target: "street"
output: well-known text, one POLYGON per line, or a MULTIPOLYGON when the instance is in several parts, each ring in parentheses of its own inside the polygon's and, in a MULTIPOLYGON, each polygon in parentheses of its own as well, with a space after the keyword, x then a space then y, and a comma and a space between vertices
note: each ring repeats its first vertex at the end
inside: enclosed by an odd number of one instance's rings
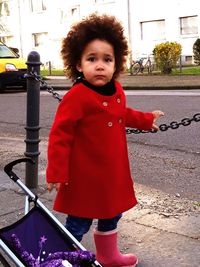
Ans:
MULTIPOLYGON (((165 132, 127 135, 130 163, 135 182, 161 190, 174 195, 179 195, 195 201, 200 201, 200 167, 199 163, 200 151, 200 140, 199 136, 200 128, 200 122, 193 122, 188 126, 181 126, 176 130, 169 129, 165 132)), ((154 91, 150 93, 147 91, 127 91, 127 105, 135 109, 139 109, 143 111, 151 111, 156 109, 160 109, 165 112, 165 116, 158 121, 158 125, 164 123, 168 124, 173 121, 179 122, 186 117, 192 118, 194 114, 199 113, 200 90, 188 91, 181 91, 154 91)), ((8 162, 17 157, 23 156, 25 149, 25 144, 23 140, 25 139, 26 109, 26 92, 13 93, 9 92, 0 96, 0 120, 1 134, 0 139, 1 169, 8 162), (13 141, 20 140, 20 145, 16 151, 12 143, 13 141)), ((45 168, 46 160, 46 146, 48 134, 58 104, 57 100, 53 99, 48 93, 41 91, 40 118, 40 137, 41 141, 40 146, 41 156, 40 154, 41 170, 45 168)), ((64 91, 59 92, 62 96, 64 91)))
MULTIPOLYGON (((200 190, 200 170, 199 166, 200 148, 200 140, 199 135, 200 123, 192 123, 188 126, 181 126, 175 130, 170 129, 165 132, 161 132, 154 134, 141 134, 128 136, 128 142, 130 150, 130 155, 134 159, 130 161, 135 175, 135 181, 162 190, 167 193, 179 194, 192 200, 200 200, 199 192, 200 190)), ((160 95, 128 96, 128 104, 134 108, 147 111, 156 109, 160 109, 165 112, 165 116, 160 120, 158 124, 164 123, 168 124, 173 121, 179 122, 186 117, 192 118, 194 114, 199 113, 199 102, 200 96, 173 95, 173 91, 170 95, 160 95)))
MULTIPOLYGON (((199 136, 200 122, 193 122, 188 126, 181 126, 175 130, 170 129, 165 132, 154 133, 134 134, 127 135, 131 170, 135 182, 134 186, 139 205, 125 212, 119 225, 120 239, 120 250, 127 253, 134 252, 139 258, 138 267, 170 267, 174 266, 185 267, 199 267, 200 258, 199 251, 199 240, 200 166, 199 162, 200 150, 200 140, 199 136)), ((3 167, 10 161, 24 156, 25 148, 26 101, 26 92, 13 93, 0 94, 0 125, 1 129, 0 140, 0 189, 1 199, 0 228, 9 225, 23 216, 24 208, 24 197, 14 183, 10 181, 3 171, 3 167)), ((173 121, 180 121, 186 117, 192 118, 194 114, 200 113, 199 106, 200 90, 162 91, 155 90, 137 91, 126 91, 128 106, 145 111, 160 109, 165 112, 165 116, 159 121, 158 125, 164 123, 168 124, 173 121)), ((45 178, 47 137, 58 103, 47 92, 41 91, 40 124, 41 128, 40 134, 39 181, 39 188, 38 193, 41 200, 51 212, 55 192, 50 194, 46 191, 45 178)), ((95 251, 92 234, 95 223, 83 240, 83 244, 88 250, 95 251)), ((24 178, 24 165, 20 164, 15 169, 23 181, 24 178)), ((65 214, 55 213, 59 220, 64 224, 65 214)), ((64 91, 58 92, 63 96, 64 91)))

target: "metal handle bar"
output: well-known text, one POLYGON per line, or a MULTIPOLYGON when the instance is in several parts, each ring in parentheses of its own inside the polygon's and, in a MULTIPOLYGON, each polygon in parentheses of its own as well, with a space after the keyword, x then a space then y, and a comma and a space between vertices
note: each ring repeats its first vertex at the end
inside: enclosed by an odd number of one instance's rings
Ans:
POLYGON ((7 164, 4 168, 5 173, 15 182, 20 178, 12 171, 12 170, 14 166, 22 162, 30 162, 32 164, 36 163, 30 158, 20 158, 22 159, 18 159, 7 164))

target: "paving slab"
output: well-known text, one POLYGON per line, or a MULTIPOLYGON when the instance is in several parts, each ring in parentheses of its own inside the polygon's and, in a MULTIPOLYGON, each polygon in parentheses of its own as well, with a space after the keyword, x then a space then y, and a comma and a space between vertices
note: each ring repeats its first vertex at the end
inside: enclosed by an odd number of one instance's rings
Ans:
MULTIPOLYGON (((119 80, 125 90, 132 90, 130 89, 138 90, 142 90, 149 89, 153 90, 158 89, 171 89, 169 90, 178 89, 199 89, 200 87, 200 75, 175 75, 177 76, 169 75, 130 75, 126 73, 127 74, 122 74, 119 78, 119 80)), ((55 88, 60 89, 66 90, 70 88, 73 84, 70 80, 63 76, 57 76, 59 77, 51 76, 47 76, 45 82, 46 80, 47 84, 55 88)))

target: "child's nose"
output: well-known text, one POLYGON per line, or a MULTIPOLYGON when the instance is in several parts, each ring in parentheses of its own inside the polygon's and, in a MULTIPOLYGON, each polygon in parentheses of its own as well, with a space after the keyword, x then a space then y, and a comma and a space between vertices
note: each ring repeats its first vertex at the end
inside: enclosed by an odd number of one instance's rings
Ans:
POLYGON ((104 66, 103 62, 99 61, 98 60, 96 67, 97 70, 101 70, 104 69, 104 66))

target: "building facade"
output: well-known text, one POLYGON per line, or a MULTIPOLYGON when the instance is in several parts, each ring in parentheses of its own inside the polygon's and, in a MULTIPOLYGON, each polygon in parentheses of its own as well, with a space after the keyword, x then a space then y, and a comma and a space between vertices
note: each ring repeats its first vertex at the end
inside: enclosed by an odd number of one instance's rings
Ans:
POLYGON ((155 45, 164 42, 177 42, 181 44, 182 48, 182 62, 190 64, 193 62, 193 44, 200 35, 200 0, 171 0, 167 1, 161 0, 142 0, 138 1, 134 0, 130 0, 131 6, 130 5, 131 13, 131 26, 132 46, 132 50, 136 57, 139 57, 143 54, 151 54, 155 45))
POLYGON ((161 0, 127 0, 123 1, 119 0, 60 0, 55 1, 41 0, 0 0, 0 39, 9 46, 18 48, 21 56, 26 58, 30 51, 35 50, 40 53, 42 63, 51 62, 53 67, 62 67, 62 63, 60 57, 60 51, 61 41, 66 35, 69 30, 71 25, 90 14, 95 12, 115 15, 123 24, 131 52, 130 59, 137 59, 144 56, 151 55, 156 44, 168 41, 177 42, 182 45, 182 61, 189 64, 193 62, 193 44, 199 36, 200 26, 200 0, 171 0, 167 1, 161 0))

